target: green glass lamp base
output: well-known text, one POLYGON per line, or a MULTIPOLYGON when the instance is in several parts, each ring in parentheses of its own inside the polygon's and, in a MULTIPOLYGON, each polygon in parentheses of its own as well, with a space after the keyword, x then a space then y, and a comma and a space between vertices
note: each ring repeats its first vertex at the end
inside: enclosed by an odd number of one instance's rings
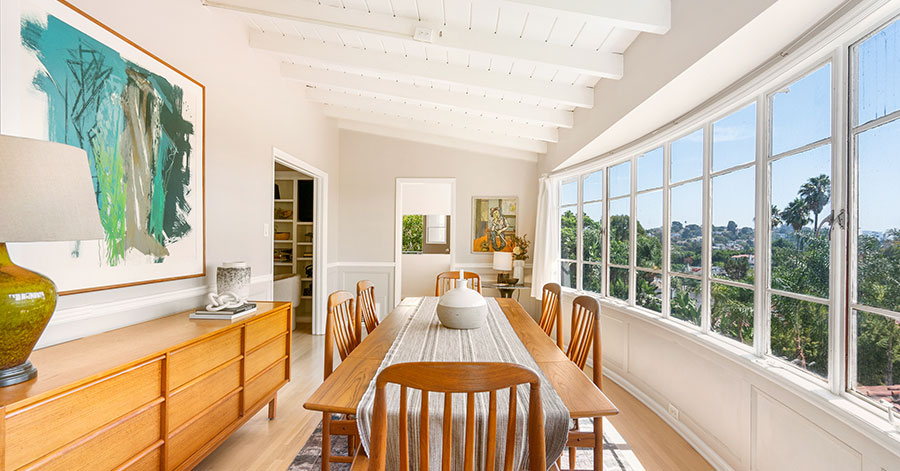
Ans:
POLYGON ((32 365, 30 361, 26 361, 24 364, 8 368, 0 369, 0 387, 5 387, 31 380, 37 376, 37 369, 32 365))

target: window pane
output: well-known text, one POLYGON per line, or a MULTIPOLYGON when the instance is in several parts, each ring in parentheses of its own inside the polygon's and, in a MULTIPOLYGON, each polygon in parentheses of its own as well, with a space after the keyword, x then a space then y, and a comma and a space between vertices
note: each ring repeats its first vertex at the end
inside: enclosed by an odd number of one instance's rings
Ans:
POLYGON ((756 104, 752 103, 748 106, 718 121, 713 124, 713 140, 712 171, 716 172, 739 165, 754 161, 756 157, 756 104))
POLYGON ((638 266, 646 268, 661 269, 662 261, 662 221, 663 211, 662 190, 637 195, 636 205, 637 229, 636 262, 638 266))
POLYGON ((576 289, 576 263, 563 261, 561 264, 561 283, 562 287, 576 289))
POLYGON ((674 183, 694 178, 700 177, 703 172, 703 130, 700 129, 676 141, 671 144, 671 156, 670 181, 674 183))
POLYGON ((592 173, 583 179, 583 201, 594 201, 603 199, 603 193, 602 189, 603 181, 603 171, 601 170, 592 173))
POLYGON ((701 281, 684 277, 672 276, 670 279, 670 303, 671 317, 699 326, 701 322, 701 312, 702 296, 701 281))
POLYGON ((772 108, 772 154, 776 155, 831 136, 831 65, 827 64, 774 94, 772 108))
POLYGON ((724 336, 750 346, 753 346, 754 302, 754 294, 753 290, 716 283, 711 283, 711 330, 724 336))
POLYGON ((662 280, 661 276, 655 273, 639 271, 637 273, 636 305, 661 313, 662 311, 662 280))
POLYGON ((609 201, 610 245, 610 263, 622 265, 629 265, 630 231, 630 197, 609 201))
POLYGON ((857 71, 858 89, 858 116, 855 122, 861 124, 879 118, 900 109, 900 47, 900 23, 894 22, 886 28, 865 41, 858 48, 858 67, 857 71))
POLYGON ((629 296, 629 270, 621 268, 609 267, 609 279, 610 283, 609 288, 609 296, 615 297, 623 300, 627 300, 629 296))
POLYGON ((663 148, 661 147, 650 151, 638 157, 637 162, 637 191, 645 190, 658 187, 662 187, 663 183, 663 148))
POLYGON ((578 183, 577 180, 565 183, 561 184, 560 197, 560 206, 572 205, 577 204, 577 185, 578 183))
POLYGON ((900 312, 900 267, 900 212, 896 208, 896 203, 900 198, 900 168, 896 163, 896 149, 900 148, 900 121, 894 121, 860 134, 858 138, 858 226, 858 289, 857 298, 859 303, 900 312))
POLYGON ((830 213, 831 182, 830 178, 831 156, 830 146, 826 145, 775 161, 771 164, 772 224, 771 252, 772 288, 825 298, 829 296, 830 245, 830 224, 826 218, 830 213))
POLYGON ((583 237, 583 261, 602 262, 602 222, 603 202, 596 203, 588 203, 583 205, 582 237, 583 237))
POLYGON ((670 202, 671 208, 671 271, 696 274, 701 274, 702 236, 702 181, 698 181, 672 188, 670 202))
POLYGON ((601 291, 602 283, 602 265, 588 264, 587 263, 583 265, 583 290, 600 294, 601 291))
POLYGON ((799 300, 782 296, 772 295, 771 330, 771 348, 772 354, 801 368, 823 377, 827 377, 828 367, 828 305, 799 300))
POLYGON ((560 257, 563 259, 575 260, 577 251, 577 222, 575 213, 576 207, 561 208, 561 235, 560 233, 561 248, 560 257))
POLYGON ((856 388, 860 393, 877 401, 885 400, 892 403, 896 409, 900 411, 900 363, 900 324, 897 320, 872 313, 857 310, 855 314, 857 330, 857 377, 856 388))
POLYGON ((755 259, 754 243, 755 235, 754 223, 755 217, 755 166, 715 177, 712 181, 712 276, 752 284, 755 259))
POLYGON ((630 193, 631 183, 631 164, 630 160, 609 169, 609 198, 625 195, 630 193))

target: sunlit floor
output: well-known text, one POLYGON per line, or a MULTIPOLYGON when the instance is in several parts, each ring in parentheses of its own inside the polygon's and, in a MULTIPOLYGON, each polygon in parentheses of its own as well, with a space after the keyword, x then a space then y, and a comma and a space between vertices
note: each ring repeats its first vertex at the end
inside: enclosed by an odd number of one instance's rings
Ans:
MULTIPOLYGON (((237 431, 195 469, 224 471, 285 470, 320 421, 321 415, 306 410, 301 406, 322 380, 324 337, 311 335, 310 325, 300 325, 293 334, 292 355, 292 381, 281 390, 278 397, 278 415, 276 420, 268 421, 265 408, 237 431)), ((649 409, 609 379, 604 378, 604 391, 620 410, 620 414, 610 420, 628 442, 647 471, 675 471, 679 470, 702 471, 713 469, 687 442, 649 409)))

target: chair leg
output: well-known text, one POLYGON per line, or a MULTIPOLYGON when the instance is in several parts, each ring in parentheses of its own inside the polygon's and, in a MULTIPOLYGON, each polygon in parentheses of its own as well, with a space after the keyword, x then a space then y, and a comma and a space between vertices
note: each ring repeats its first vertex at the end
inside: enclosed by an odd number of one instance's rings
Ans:
POLYGON ((576 468, 576 450, 578 450, 574 447, 569 447, 568 450, 569 469, 571 470, 575 470, 576 468))
POLYGON ((331 416, 331 412, 323 412, 322 429, 322 444, 321 471, 330 471, 331 451, 331 431, 330 433, 331 416))

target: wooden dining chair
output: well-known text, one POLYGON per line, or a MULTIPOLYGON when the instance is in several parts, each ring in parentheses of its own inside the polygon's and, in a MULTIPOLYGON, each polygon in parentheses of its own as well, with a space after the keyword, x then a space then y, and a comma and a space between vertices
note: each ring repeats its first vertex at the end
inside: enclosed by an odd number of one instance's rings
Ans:
MULTIPOLYGON (((455 282, 452 280, 459 280, 460 276, 458 271, 449 271, 437 274, 435 289, 435 296, 440 296, 450 289, 452 289, 455 282)), ((463 276, 466 283, 471 284, 471 288, 481 293, 482 289, 480 277, 477 273, 465 271, 463 276)))
POLYGON ((559 284, 555 283, 546 283, 542 290, 542 302, 541 315, 539 323, 540 327, 546 334, 552 338, 552 333, 555 325, 556 329, 556 342, 560 350, 564 350, 563 341, 561 306, 561 288, 559 284))
MULTIPOLYGON (((596 298, 583 295, 577 297, 573 300, 571 320, 571 334, 570 343, 565 355, 583 371, 586 364, 588 356, 592 351, 592 380, 597 387, 602 390, 602 357, 599 314, 601 309, 596 298)), ((569 435, 568 450, 569 470, 575 470, 575 462, 576 446, 582 437, 579 433, 579 422, 577 418, 569 435)), ((595 433, 602 433, 602 426, 597 425, 603 418, 596 418, 594 424, 595 433)))
MULTIPOLYGON (((529 456, 528 469, 532 471, 546 471, 544 421, 538 376, 530 369, 510 363, 432 362, 394 364, 384 369, 376 378, 373 418, 369 458, 359 455, 353 468, 383 471, 386 465, 386 454, 399 452, 400 471, 408 471, 407 393, 409 388, 422 390, 421 401, 419 448, 420 470, 429 469, 428 462, 430 443, 428 431, 429 392, 444 393, 444 402, 442 428, 442 469, 451 470, 452 440, 452 393, 463 393, 467 395, 463 469, 469 471, 475 468, 475 438, 476 428, 475 393, 489 392, 487 434, 484 469, 493 471, 497 450, 497 391, 509 388, 510 393, 507 434, 514 434, 516 429, 517 385, 530 384, 529 407, 527 426, 529 456), (387 450, 387 410, 385 388, 388 383, 400 385, 399 412, 399 450, 387 450)), ((516 444, 515 440, 506 440, 503 469, 512 470, 516 444)))
MULTIPOLYGON (((379 321, 377 317, 374 295, 375 287, 374 283, 368 280, 362 280, 357 283, 357 297, 356 302, 357 316, 361 318, 365 325, 367 333, 371 334, 374 329, 379 325, 379 321)), ((361 330, 358 328, 357 339, 360 340, 361 330)))
MULTIPOLYGON (((333 371, 334 346, 337 346, 338 352, 342 361, 360 344, 359 333, 361 326, 359 312, 354 310, 354 299, 352 293, 345 291, 336 291, 328 297, 325 333, 324 368, 324 378, 327 379, 333 371)), ((331 462, 352 463, 353 455, 358 439, 358 431, 354 417, 344 415, 335 420, 331 414, 326 412, 323 416, 322 427, 322 460, 321 467, 322 471, 329 471, 331 462), (331 435, 347 436, 349 456, 331 456, 331 435)))

